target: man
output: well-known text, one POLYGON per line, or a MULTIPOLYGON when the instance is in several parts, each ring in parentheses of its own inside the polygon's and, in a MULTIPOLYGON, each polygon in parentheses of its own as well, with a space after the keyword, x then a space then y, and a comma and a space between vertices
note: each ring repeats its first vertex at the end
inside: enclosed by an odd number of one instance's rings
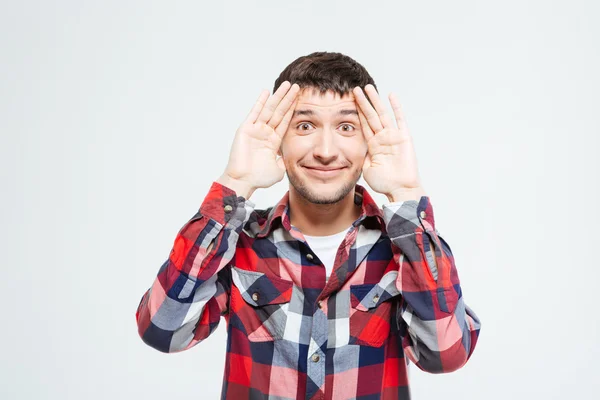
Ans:
POLYGON ((141 299, 136 315, 140 335, 144 342, 163 353, 188 350, 212 334, 223 315, 227 323, 227 353, 221 399, 409 399, 408 361, 431 373, 451 372, 463 366, 473 353, 480 330, 480 320, 464 301, 451 249, 436 229, 432 205, 421 184, 413 146, 398 100, 393 94, 389 96, 394 115, 388 115, 372 79, 362 65, 340 53, 317 52, 294 60, 276 80, 273 97, 265 89, 235 136, 225 171, 212 185, 198 212, 179 231, 168 259, 163 264, 154 283, 141 299), (276 206, 257 211, 249 199, 256 188, 267 188, 282 180, 287 172, 290 188, 276 206), (372 190, 386 195, 390 202, 380 209, 365 188, 357 184, 362 172, 372 190))

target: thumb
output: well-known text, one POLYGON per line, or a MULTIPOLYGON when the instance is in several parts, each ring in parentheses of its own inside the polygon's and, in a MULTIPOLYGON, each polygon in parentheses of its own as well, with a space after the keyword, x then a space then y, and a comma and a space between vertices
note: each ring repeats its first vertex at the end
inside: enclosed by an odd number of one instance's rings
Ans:
POLYGON ((371 165, 371 160, 369 154, 367 153, 366 157, 363 164, 363 170, 367 170, 371 165))
POLYGON ((279 157, 276 161, 278 166, 281 170, 285 172, 286 170, 285 164, 283 158, 284 157, 279 157))

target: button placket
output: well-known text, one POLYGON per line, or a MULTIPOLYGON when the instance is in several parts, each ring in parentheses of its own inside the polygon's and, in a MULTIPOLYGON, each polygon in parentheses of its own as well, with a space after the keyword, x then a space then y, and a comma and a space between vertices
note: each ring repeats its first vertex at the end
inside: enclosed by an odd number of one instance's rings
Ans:
POLYGON ((313 321, 311 329, 311 339, 309 345, 306 362, 307 362, 307 377, 310 378, 319 388, 325 381, 325 363, 321 361, 325 361, 325 354, 321 349, 327 340, 328 330, 328 325, 327 316, 322 312, 316 312, 313 317, 313 321))

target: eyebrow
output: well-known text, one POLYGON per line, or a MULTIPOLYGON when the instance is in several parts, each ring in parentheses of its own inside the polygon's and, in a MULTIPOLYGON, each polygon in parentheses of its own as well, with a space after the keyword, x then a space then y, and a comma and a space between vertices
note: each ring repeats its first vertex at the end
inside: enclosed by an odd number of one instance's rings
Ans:
MULTIPOLYGON (((312 116, 316 115, 316 114, 313 110, 307 109, 299 109, 294 111, 294 113, 293 117, 296 117, 301 115, 312 116)), ((353 115, 358 117, 358 113, 356 109, 342 109, 338 111, 337 115, 353 115)))

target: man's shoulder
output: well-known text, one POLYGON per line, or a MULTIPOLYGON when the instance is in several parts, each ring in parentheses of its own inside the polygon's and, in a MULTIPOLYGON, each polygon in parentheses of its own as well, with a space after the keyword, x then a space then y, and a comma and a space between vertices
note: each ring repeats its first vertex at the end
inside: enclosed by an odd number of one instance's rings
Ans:
POLYGON ((252 221, 261 225, 266 224, 269 219, 273 213, 274 211, 274 206, 270 206, 266 208, 255 208, 252 213, 252 214, 249 219, 249 222, 252 221))
POLYGON ((273 211, 274 206, 270 206, 266 208, 254 208, 251 214, 247 220, 244 226, 243 230, 246 235, 252 238, 256 238, 259 234, 265 230, 270 222, 269 223, 269 219, 273 211))

